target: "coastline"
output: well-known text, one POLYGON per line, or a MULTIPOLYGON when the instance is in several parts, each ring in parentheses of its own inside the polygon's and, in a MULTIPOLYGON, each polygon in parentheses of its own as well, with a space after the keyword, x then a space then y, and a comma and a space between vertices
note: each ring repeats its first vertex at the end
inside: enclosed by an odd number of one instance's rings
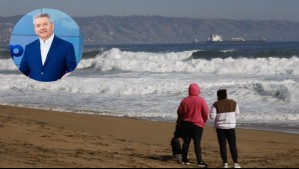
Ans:
MULTIPOLYGON (((170 168, 187 167, 177 163, 173 158, 171 152, 170 141, 175 125, 173 122, 161 122, 122 117, 115 117, 96 115, 79 114, 67 112, 58 112, 45 110, 7 106, 0 105, 0 167, 99 167, 131 167, 136 168, 153 167, 170 168)), ((237 128, 237 144, 239 152, 239 162, 242 167, 247 168, 256 167, 291 168, 299 166, 298 157, 299 159, 299 135, 295 134, 247 129, 237 128)), ((202 155, 205 162, 211 167, 222 167, 217 140, 217 139, 212 127, 206 125, 202 141, 202 155)), ((189 151, 190 161, 194 163, 195 157, 192 143, 189 151)), ((232 162, 229 153, 228 158, 230 166, 232 162)))

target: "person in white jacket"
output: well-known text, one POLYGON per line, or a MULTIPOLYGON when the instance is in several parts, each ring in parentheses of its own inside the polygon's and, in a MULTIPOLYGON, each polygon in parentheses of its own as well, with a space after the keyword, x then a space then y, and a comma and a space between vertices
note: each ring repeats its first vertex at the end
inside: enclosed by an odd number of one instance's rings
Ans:
POLYGON ((213 105, 210 110, 209 115, 211 119, 215 119, 214 124, 215 129, 216 129, 218 141, 220 149, 220 154, 223 161, 224 168, 228 168, 227 154, 226 147, 226 141, 228 142, 231 154, 234 164, 233 168, 241 168, 239 164, 238 163, 238 157, 236 141, 236 135, 235 131, 236 123, 236 115, 240 114, 238 105, 236 101, 227 98, 227 91, 226 89, 222 89, 217 91, 217 95, 218 101, 216 101, 213 105))

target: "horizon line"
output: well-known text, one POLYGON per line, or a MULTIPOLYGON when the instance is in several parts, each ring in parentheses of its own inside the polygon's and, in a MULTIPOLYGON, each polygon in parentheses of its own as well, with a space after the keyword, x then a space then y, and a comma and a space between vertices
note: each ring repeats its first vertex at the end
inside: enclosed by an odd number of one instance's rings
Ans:
MULTIPOLYGON (((299 21, 294 20, 290 20, 284 19, 286 20, 278 19, 244 19, 238 19, 220 18, 197 18, 193 17, 177 16, 171 16, 153 15, 128 15, 124 16, 116 15, 98 15, 94 16, 71 16, 69 17, 76 18, 85 18, 102 17, 155 17, 172 18, 183 18, 199 20, 224 20, 241 21, 282 21, 295 22, 299 22, 299 21)), ((5 18, 13 17, 17 17, 21 16, 22 17, 26 15, 14 15, 12 16, 0 16, 0 17, 5 18)))

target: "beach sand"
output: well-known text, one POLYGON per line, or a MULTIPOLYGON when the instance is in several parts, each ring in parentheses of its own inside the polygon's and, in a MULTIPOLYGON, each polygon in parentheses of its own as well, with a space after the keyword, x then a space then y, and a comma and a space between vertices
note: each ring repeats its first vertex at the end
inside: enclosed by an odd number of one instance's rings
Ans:
MULTIPOLYGON (((192 142, 189 152, 190 161, 194 163, 189 166, 184 166, 176 162, 171 153, 170 140, 174 130, 175 122, 159 122, 128 118, 123 118, 94 115, 89 115, 24 108, 13 107, 9 106, 0 106, 0 167, 69 167, 132 167, 136 168, 155 167, 167 168, 190 167, 196 167, 195 162, 195 156, 192 142)), ((240 129, 236 129, 237 135, 237 142, 239 154, 239 162, 242 167, 290 168, 299 168, 299 135, 274 132, 240 129)), ((202 141, 202 155, 205 162, 211 167, 222 167, 216 135, 212 127, 206 125, 202 141)), ((228 153, 229 163, 231 167, 231 157, 228 153)))

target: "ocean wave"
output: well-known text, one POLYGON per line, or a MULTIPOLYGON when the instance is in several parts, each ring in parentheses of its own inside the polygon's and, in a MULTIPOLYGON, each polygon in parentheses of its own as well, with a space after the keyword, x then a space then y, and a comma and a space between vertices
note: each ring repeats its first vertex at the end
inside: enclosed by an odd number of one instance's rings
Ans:
POLYGON ((210 107, 216 101, 216 91, 221 88, 227 88, 229 98, 236 100, 240 107, 241 113, 238 117, 238 121, 267 123, 280 122, 289 125, 290 121, 297 122, 299 118, 298 111, 299 93, 298 76, 283 76, 277 75, 273 76, 239 75, 196 74, 174 73, 148 73, 144 72, 122 73, 110 73, 100 74, 96 71, 87 71, 83 69, 72 73, 68 78, 51 83, 43 83, 32 80, 21 74, 0 74, 0 103, 4 104, 55 110, 63 110, 82 113, 89 113, 102 114, 103 112, 107 115, 118 116, 124 116, 162 120, 169 119, 176 120, 176 111, 181 99, 188 95, 188 88, 189 84, 194 82, 199 84, 201 88, 201 96, 205 98, 210 107))
MULTIPOLYGON (((46 91, 53 92, 64 92, 78 94, 92 94, 106 96, 136 96, 157 95, 174 96, 174 97, 187 95, 188 80, 178 80, 176 78, 183 79, 185 75, 158 75, 160 74, 152 75, 147 75, 143 73, 136 74, 122 75, 118 77, 111 75, 107 75, 93 78, 83 77, 71 76, 66 80, 61 80, 54 83, 42 83, 31 80, 23 75, 0 75, 0 79, 5 79, 0 82, 1 87, 0 91, 29 91, 42 92, 46 91)), ((299 102, 299 86, 297 82, 293 80, 274 81, 262 80, 254 80, 227 78, 215 81, 215 80, 209 78, 209 80, 202 80, 198 79, 198 84, 206 91, 203 93, 208 100, 214 100, 216 91, 220 88, 228 88, 232 97, 242 100, 262 101, 279 102, 290 102, 294 103, 299 102)), ((187 78, 193 79, 192 76, 187 78)))
MULTIPOLYGON (((190 59, 195 51, 174 52, 166 53, 133 52, 122 51, 119 49, 116 48, 106 51, 98 55, 94 58, 82 59, 78 67, 80 69, 91 68, 95 70, 104 71, 145 72, 155 72, 159 73, 164 72, 191 73, 199 73, 203 72, 207 73, 224 74, 252 74, 263 75, 290 74, 295 75, 299 74, 299 58, 295 56, 288 58, 279 58, 275 57, 261 58, 234 58, 230 57, 226 58, 217 57, 212 59, 190 59)), ((220 53, 233 53, 238 51, 231 50, 222 52, 220 53)), ((218 51, 216 55, 220 55, 218 51)))
POLYGON ((0 59, 0 69, 1 71, 6 70, 18 70, 17 67, 11 58, 9 59, 0 59))
POLYGON ((242 58, 249 58, 253 59, 262 58, 289 58, 287 59, 294 57, 299 56, 299 52, 298 51, 288 50, 251 50, 253 51, 247 50, 205 50, 201 51, 195 51, 189 59, 204 59, 209 60, 217 58, 223 58, 221 59, 230 58, 235 58, 233 59, 242 58))
MULTIPOLYGON (((227 50, 219 52, 216 52, 217 57, 211 59, 197 58, 193 58, 196 51, 170 52, 164 53, 140 52, 135 52, 123 51, 117 48, 106 51, 85 51, 85 57, 80 62, 77 68, 82 70, 87 69, 93 69, 94 71, 109 72, 113 71, 124 72, 143 72, 166 73, 172 72, 179 73, 203 73, 226 74, 245 74, 268 75, 279 75, 284 74, 295 75, 299 75, 299 58, 295 56, 288 58, 269 57, 265 58, 246 58, 242 57, 236 58, 231 57, 223 58, 221 57, 220 53, 224 53, 226 54, 239 52, 235 50, 227 50)), ((12 59, 0 59, 0 70, 15 70, 17 69, 12 59)))
POLYGON ((298 102, 299 100, 299 84, 292 80, 287 80, 285 81, 276 83, 270 82, 256 83, 255 85, 255 89, 259 95, 264 96, 268 96, 272 98, 275 98, 280 99, 287 102, 298 102))

